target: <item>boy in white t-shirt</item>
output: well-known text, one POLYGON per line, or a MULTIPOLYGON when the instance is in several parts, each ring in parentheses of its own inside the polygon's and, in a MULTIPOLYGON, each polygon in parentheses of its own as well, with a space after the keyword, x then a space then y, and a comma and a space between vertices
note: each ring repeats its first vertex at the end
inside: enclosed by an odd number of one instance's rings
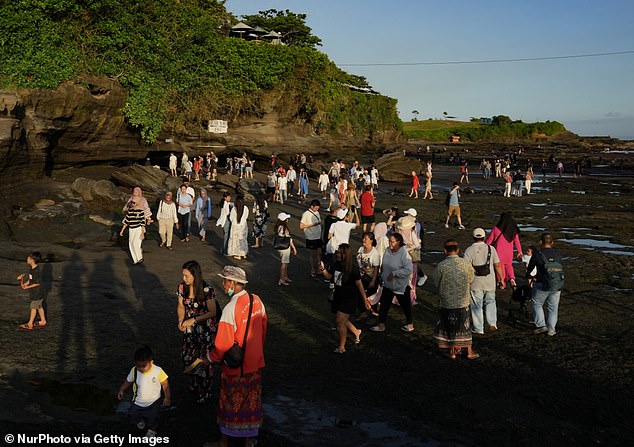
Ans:
POLYGON ((169 407, 171 403, 170 390, 167 374, 158 366, 153 364, 151 351, 148 345, 144 345, 135 351, 135 364, 120 387, 117 397, 122 401, 126 390, 132 385, 133 389, 132 403, 128 412, 132 423, 142 430, 147 426, 148 430, 145 436, 149 438, 156 437, 161 407, 169 407), (163 397, 160 395, 163 390, 163 397))

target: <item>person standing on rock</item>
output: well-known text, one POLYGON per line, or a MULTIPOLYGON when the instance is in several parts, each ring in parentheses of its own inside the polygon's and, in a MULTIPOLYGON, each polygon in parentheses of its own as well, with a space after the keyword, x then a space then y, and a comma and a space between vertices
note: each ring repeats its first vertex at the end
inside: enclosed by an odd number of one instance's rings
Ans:
POLYGON ((161 247, 166 247, 172 251, 173 229, 175 225, 178 230, 178 215, 176 206, 172 199, 172 193, 168 190, 165 194, 164 199, 160 201, 159 207, 157 213, 157 218, 159 225, 159 234, 161 238, 161 247))
POLYGON ((181 160, 181 175, 186 175, 186 171, 187 165, 189 159, 187 153, 185 152, 184 151, 181 160))
POLYGON ((177 176, 177 158, 175 154, 171 152, 169 159, 169 168, 171 176, 177 176))
POLYGON ((248 232, 247 219, 249 215, 249 208, 245 205, 243 197, 239 195, 234 206, 229 215, 229 219, 231 224, 228 246, 228 255, 233 257, 238 260, 246 258, 249 246, 248 241, 248 232))
POLYGON ((310 204, 310 207, 302 215, 299 226, 302 231, 303 229, 306 239, 306 246, 309 250, 310 276, 316 278, 321 256, 322 242, 321 238, 322 234, 321 218, 319 213, 320 203, 318 199, 313 199, 310 204))
POLYGON ((230 235, 231 223, 229 217, 234 205, 231 199, 231 194, 228 192, 224 192, 222 198, 220 205, 221 209, 220 214, 217 220, 216 225, 223 229, 223 243, 221 251, 223 255, 228 255, 228 243, 230 235))
POLYGON ((206 227, 209 220, 212 216, 212 206, 211 199, 209 198, 205 189, 201 188, 200 192, 200 196, 196 200, 195 215, 198 223, 199 234, 201 238, 201 242, 205 242, 206 238, 206 227))
POLYGON ((221 362, 226 354, 236 342, 244 350, 241 365, 233 369, 223 362, 217 416, 217 421, 221 431, 220 447, 227 447, 230 436, 245 439, 245 445, 249 447, 255 446, 263 420, 262 391, 262 370, 265 365, 264 353, 263 349, 267 330, 267 317, 265 307, 259 296, 248 292, 245 288, 248 281, 244 270, 234 266, 225 266, 220 276, 223 280, 223 290, 229 296, 230 300, 223 310, 219 324, 214 347, 208 358, 213 362, 221 362))
POLYGON ((146 220, 143 205, 136 199, 132 199, 130 202, 130 206, 127 210, 123 220, 123 226, 120 232, 120 236, 122 237, 126 228, 129 228, 129 248, 134 265, 141 264, 143 261, 142 242, 145 237, 145 230, 146 220))
POLYGON ((318 180, 318 183, 321 194, 321 198, 322 200, 326 200, 328 192, 329 184, 329 178, 327 173, 326 170, 322 170, 318 180))
POLYGON ((187 187, 184 183, 180 188, 180 194, 177 199, 179 224, 181 232, 181 242, 190 242, 190 218, 191 210, 193 207, 193 197, 187 193, 187 187))
POLYGON ((294 169, 293 165, 289 165, 289 167, 286 173, 287 182, 288 190, 289 191, 291 196, 293 195, 295 183, 297 179, 297 174, 295 170, 294 169))
POLYGON ((446 205, 448 206, 448 210, 445 224, 445 228, 449 228, 449 221, 451 216, 455 214, 458 221, 460 230, 464 230, 465 228, 462 224, 461 218, 461 214, 459 202, 460 195, 459 191, 460 187, 458 182, 454 182, 452 187, 448 194, 446 205))
POLYGON ((42 282, 42 270, 39 266, 41 260, 41 256, 40 252, 32 252, 27 257, 27 263, 30 268, 28 272, 19 276, 20 285, 23 290, 28 290, 30 301, 30 307, 29 319, 27 323, 20 325, 21 329, 31 330, 35 327, 45 328, 47 322, 43 305, 46 298, 46 289, 42 282), (35 322, 36 315, 39 315, 39 322, 35 322))

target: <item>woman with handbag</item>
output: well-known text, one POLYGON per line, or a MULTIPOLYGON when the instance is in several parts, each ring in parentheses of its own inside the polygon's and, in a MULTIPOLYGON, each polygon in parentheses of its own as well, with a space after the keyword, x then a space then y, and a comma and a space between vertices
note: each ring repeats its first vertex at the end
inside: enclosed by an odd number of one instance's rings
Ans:
POLYGON ((290 254, 292 249, 294 255, 297 255, 297 251, 292 239, 288 225, 288 221, 291 216, 286 213, 282 212, 277 215, 277 221, 274 228, 274 240, 273 247, 278 250, 281 262, 280 275, 278 282, 278 286, 288 286, 292 281, 288 276, 288 265, 290 262, 290 254))
MULTIPOLYGON (((397 220, 397 227, 398 233, 402 235, 405 247, 412 261, 412 274, 410 282, 410 297, 412 306, 416 301, 416 286, 418 275, 418 264, 421 260, 421 241, 416 230, 416 220, 414 216, 409 213, 397 220)), ((412 212, 411 208, 408 212, 412 212)))

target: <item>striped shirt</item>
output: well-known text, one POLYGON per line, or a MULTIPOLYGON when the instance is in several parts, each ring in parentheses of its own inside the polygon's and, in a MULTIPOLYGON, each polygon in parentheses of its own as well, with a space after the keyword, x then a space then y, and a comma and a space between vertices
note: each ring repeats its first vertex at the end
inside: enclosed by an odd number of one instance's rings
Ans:
POLYGON ((146 222, 145 217, 145 210, 141 209, 136 209, 132 208, 127 210, 124 218, 122 222, 130 228, 145 227, 146 222))

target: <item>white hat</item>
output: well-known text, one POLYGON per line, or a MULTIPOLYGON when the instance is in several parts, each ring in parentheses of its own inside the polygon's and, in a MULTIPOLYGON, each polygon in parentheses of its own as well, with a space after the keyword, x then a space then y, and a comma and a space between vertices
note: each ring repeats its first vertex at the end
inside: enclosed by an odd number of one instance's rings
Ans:
POLYGON ((218 274, 222 278, 244 284, 248 283, 245 271, 238 267, 229 265, 224 267, 222 273, 218 274))
POLYGON ((405 214, 415 217, 417 216, 417 211, 413 208, 411 208, 403 212, 405 214))
POLYGON ((416 222, 414 217, 410 215, 406 215, 398 219, 397 224, 399 230, 409 230, 413 228, 415 226, 416 222))
POLYGON ((291 216, 291 215, 284 212, 280 212, 277 217, 278 220, 283 221, 284 221, 290 218, 291 216))
POLYGON ((477 239, 485 238, 486 237, 486 233, 484 229, 480 228, 476 228, 473 232, 473 237, 477 239))
POLYGON ((336 215, 340 220, 344 219, 348 212, 348 209, 347 209, 342 208, 338 210, 336 215))

